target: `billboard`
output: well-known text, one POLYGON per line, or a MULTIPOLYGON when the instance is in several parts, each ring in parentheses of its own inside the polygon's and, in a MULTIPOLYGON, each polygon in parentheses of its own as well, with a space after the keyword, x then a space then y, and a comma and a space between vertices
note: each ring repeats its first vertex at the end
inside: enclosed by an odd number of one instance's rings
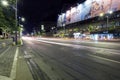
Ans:
POLYGON ((57 25, 57 26, 61 27, 59 26, 64 26, 62 25, 66 23, 66 15, 67 14, 63 13, 62 14, 58 16, 57 25))
POLYGON ((62 22, 61 20, 62 25, 66 23, 66 14, 64 13, 62 13, 62 22))
POLYGON ((120 10, 120 0, 88 0, 83 3, 84 7, 82 13, 81 12, 82 18, 81 16, 82 20, 90 18, 95 17, 100 15, 100 13, 108 13, 108 11, 114 11, 112 12, 120 10))
POLYGON ((60 15, 58 16, 57 25, 58 27, 62 26, 62 15, 60 15))
POLYGON ((71 10, 68 10, 66 13, 66 24, 69 24, 71 21, 71 10))
POLYGON ((77 16, 77 7, 73 7, 72 9, 71 7, 71 23, 73 23, 77 21, 76 18, 77 18, 76 14, 77 16))
POLYGON ((112 12, 120 10, 120 0, 87 0, 83 3, 78 5, 79 6, 74 7, 67 11, 66 12, 64 18, 65 16, 64 20, 66 21, 63 21, 67 24, 68 24, 84 20, 98 16, 102 13, 106 14, 107 13, 109 12, 107 11, 114 11, 112 12))

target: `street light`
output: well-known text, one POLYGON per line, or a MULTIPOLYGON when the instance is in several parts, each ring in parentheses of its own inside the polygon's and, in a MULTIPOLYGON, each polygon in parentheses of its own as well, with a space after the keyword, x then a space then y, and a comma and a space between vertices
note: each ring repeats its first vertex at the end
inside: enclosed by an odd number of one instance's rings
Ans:
POLYGON ((1 1, 2 5, 7 6, 9 5, 7 1, 5 0, 3 0, 1 1))
POLYGON ((22 17, 21 20, 23 22, 25 22, 25 18, 22 17))
POLYGON ((104 13, 100 13, 100 15, 98 16, 103 17, 104 15, 104 13))
POLYGON ((19 17, 19 21, 21 22, 25 22, 25 18, 23 17, 19 17))
POLYGON ((109 25, 108 27, 109 19, 109 13, 110 15, 114 12, 112 11, 108 11, 108 15, 106 16, 107 18, 107 26, 106 24, 108 30, 109 25))
POLYGON ((21 21, 17 23, 19 23, 20 32, 19 30, 19 32, 20 40, 22 36, 21 34, 22 32, 21 28, 22 30, 24 26, 21 24, 20 25, 21 22, 24 23, 25 22, 25 18, 23 17, 19 17, 19 20, 18 21, 21 21))
MULTIPOLYGON (((109 14, 112 14, 114 12, 110 10, 110 11, 107 12, 107 17, 106 15, 107 21, 106 26, 108 32, 108 29, 109 25, 108 27, 109 21, 109 14)), ((104 13, 100 13, 100 15, 98 16, 103 17, 104 15, 104 13)))

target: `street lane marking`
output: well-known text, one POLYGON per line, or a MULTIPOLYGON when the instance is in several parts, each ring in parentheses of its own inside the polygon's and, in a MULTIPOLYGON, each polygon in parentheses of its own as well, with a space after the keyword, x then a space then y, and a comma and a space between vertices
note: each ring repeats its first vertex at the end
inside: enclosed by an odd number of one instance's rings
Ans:
POLYGON ((71 44, 61 43, 52 42, 48 41, 38 40, 36 41, 39 41, 47 43, 55 44, 65 46, 71 46, 71 44))
POLYGON ((34 56, 32 55, 27 53, 27 51, 24 51, 24 55, 25 53, 24 58, 28 58, 26 59, 31 58, 34 56))
MULTIPOLYGON (((118 45, 120 44, 116 43, 109 42, 105 43, 107 42, 94 41, 88 41, 90 40, 86 41, 82 40, 77 39, 79 40, 73 39, 71 40, 66 40, 66 41, 71 42, 82 43, 86 42, 84 43, 89 43, 102 44, 108 44, 113 45, 113 44, 118 45)), ((43 40, 47 40, 51 41, 52 40, 57 41, 55 40, 60 41, 65 41, 65 40, 66 39, 62 39, 50 38, 37 38, 39 41, 39 39, 43 40)))
POLYGON ((98 56, 92 55, 88 55, 92 57, 101 59, 107 61, 115 63, 120 64, 120 62, 115 60, 110 59, 98 56))
POLYGON ((17 46, 16 52, 14 58, 14 59, 11 71, 10 76, 11 79, 15 80, 16 76, 16 73, 17 63, 19 51, 19 48, 17 46))

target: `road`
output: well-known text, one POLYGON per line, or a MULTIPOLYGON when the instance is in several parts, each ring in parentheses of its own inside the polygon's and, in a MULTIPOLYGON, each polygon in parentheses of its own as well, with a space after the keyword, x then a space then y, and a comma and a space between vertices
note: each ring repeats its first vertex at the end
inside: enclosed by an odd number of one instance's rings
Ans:
POLYGON ((115 43, 97 42, 81 42, 77 41, 77 42, 72 41, 58 40, 42 39, 37 40, 29 38, 23 38, 24 44, 22 47, 22 51, 24 51, 24 57, 28 65, 34 80, 120 80, 120 75, 119 77, 120 71, 120 52, 119 47, 120 49, 119 43, 115 43))

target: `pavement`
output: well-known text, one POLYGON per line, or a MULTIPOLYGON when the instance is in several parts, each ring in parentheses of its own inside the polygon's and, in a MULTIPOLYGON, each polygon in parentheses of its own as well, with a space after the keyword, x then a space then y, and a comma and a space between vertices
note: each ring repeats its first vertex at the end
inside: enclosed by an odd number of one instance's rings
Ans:
POLYGON ((14 61, 13 61, 16 49, 16 46, 8 45, 10 46, 5 46, 0 49, 0 80, 12 80, 10 77, 11 72, 13 64, 14 61))
POLYGON ((33 80, 32 77, 31 73, 28 66, 27 65, 26 61, 25 61, 23 52, 22 51, 22 47, 20 46, 13 46, 12 44, 12 40, 1 40, 0 43, 0 80, 33 80), (3 42, 5 45, 6 46, 3 46, 3 42))

